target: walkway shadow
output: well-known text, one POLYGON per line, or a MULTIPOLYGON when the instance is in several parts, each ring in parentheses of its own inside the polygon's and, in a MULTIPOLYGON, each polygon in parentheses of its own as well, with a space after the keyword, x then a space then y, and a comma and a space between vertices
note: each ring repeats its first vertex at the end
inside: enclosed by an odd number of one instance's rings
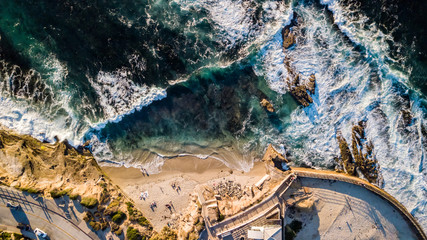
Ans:
MULTIPOLYGON (((70 213, 69 202, 69 197, 67 196, 63 196, 59 198, 54 198, 54 201, 57 206, 63 211, 67 219, 72 220, 73 220, 72 216, 70 213)), ((75 220, 77 220, 76 214, 74 212, 75 220)))
POLYGON ((27 216, 24 211, 21 210, 23 209, 16 209, 18 210, 13 209, 9 209, 11 210, 11 213, 16 221, 19 223, 26 224, 30 224, 29 220, 27 216))
POLYGON ((295 207, 291 207, 286 210, 286 216, 287 224, 285 227, 284 231, 286 235, 291 235, 295 234, 297 239, 313 239, 317 240, 321 237, 318 229, 320 225, 319 220, 318 211, 314 205, 312 211, 301 211, 295 207))
POLYGON ((36 200, 42 208, 46 218, 49 222, 52 222, 53 221, 50 215, 50 213, 48 209, 48 207, 45 202, 45 199, 42 197, 38 197, 36 200))

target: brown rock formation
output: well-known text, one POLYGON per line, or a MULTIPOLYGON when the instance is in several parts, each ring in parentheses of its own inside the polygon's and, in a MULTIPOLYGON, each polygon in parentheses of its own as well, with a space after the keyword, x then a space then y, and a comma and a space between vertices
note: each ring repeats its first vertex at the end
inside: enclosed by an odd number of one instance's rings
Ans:
POLYGON ((272 104, 266 99, 262 99, 261 103, 260 101, 261 106, 271 113, 275 111, 275 110, 272 104))
POLYGON ((339 160, 340 167, 344 169, 347 173, 354 176, 358 176, 358 172, 362 174, 369 182, 374 183, 381 185, 382 178, 379 173, 379 167, 373 151, 374 148, 372 142, 366 139, 365 132, 366 122, 360 121, 358 124, 353 126, 352 131, 351 152, 347 142, 342 136, 340 132, 337 133, 337 142, 338 140, 341 156, 341 163, 339 160))
POLYGON ((367 122, 361 121, 357 125, 353 126, 352 131, 352 150, 355 161, 357 167, 368 181, 372 183, 376 183, 379 177, 379 167, 377 161, 373 152, 373 145, 371 141, 367 141, 364 131, 367 122))
POLYGON ((312 94, 316 93, 315 92, 315 80, 316 82, 315 75, 313 74, 311 74, 309 78, 309 81, 306 86, 307 86, 307 90, 312 94))
POLYGON ((273 148, 271 144, 270 143, 266 151, 262 160, 265 161, 271 161, 284 162, 288 163, 288 160, 281 154, 276 150, 273 148))
POLYGON ((305 84, 300 81, 300 74, 296 73, 295 69, 291 67, 290 60, 291 59, 287 57, 284 61, 285 66, 288 72, 289 76, 286 80, 290 93, 299 103, 305 107, 309 106, 309 104, 313 102, 313 101, 309 93, 314 94, 315 90, 315 76, 314 74, 310 75, 310 76, 307 83, 305 84))
POLYGON ((341 134, 341 132, 338 132, 337 135, 337 142, 338 140, 341 155, 342 163, 344 169, 348 174, 352 175, 357 176, 357 172, 355 170, 355 164, 348 145, 345 139, 341 134))
POLYGON ((284 49, 288 49, 289 48, 296 43, 294 34, 291 31, 289 26, 286 26, 282 31, 283 47, 284 49))

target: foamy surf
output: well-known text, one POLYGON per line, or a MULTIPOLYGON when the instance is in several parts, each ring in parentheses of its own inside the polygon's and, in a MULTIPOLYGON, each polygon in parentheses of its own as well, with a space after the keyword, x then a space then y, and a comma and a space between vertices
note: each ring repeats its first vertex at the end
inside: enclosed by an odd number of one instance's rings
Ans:
MULTIPOLYGON (((405 205, 419 220, 423 226, 427 228, 427 221, 424 213, 425 207, 426 181, 423 172, 426 168, 422 129, 425 121, 418 102, 423 101, 417 93, 410 94, 407 83, 409 74, 394 69, 388 64, 399 60, 392 60, 388 55, 387 43, 392 37, 379 31, 374 24, 365 27, 366 17, 360 16, 357 23, 345 18, 347 9, 341 7, 337 1, 322 1, 333 12, 334 22, 339 26, 340 32, 334 30, 325 13, 311 5, 300 4, 294 10, 298 15, 298 24, 292 29, 297 37, 296 46, 287 50, 291 58, 292 65, 302 76, 314 73, 316 77, 316 92, 313 98, 314 102, 308 107, 295 110, 291 115, 290 126, 282 136, 275 141, 276 145, 282 144, 284 138, 303 143, 304 147, 288 146, 295 157, 309 165, 326 167, 334 165, 334 158, 338 157, 339 149, 336 139, 336 134, 339 130, 347 141, 351 141, 351 130, 353 125, 362 120, 367 121, 366 137, 374 143, 375 154, 384 178, 384 189, 389 192, 405 205), (396 127, 401 116, 402 106, 413 115, 413 122, 402 132, 396 127), (364 49, 361 54, 355 51, 352 45, 347 42, 343 34, 357 45, 363 45, 364 49)), ((280 93, 286 93, 286 79, 287 73, 282 64, 283 55, 281 35, 277 33, 261 52, 262 69, 258 73, 263 74, 272 89, 280 93)))

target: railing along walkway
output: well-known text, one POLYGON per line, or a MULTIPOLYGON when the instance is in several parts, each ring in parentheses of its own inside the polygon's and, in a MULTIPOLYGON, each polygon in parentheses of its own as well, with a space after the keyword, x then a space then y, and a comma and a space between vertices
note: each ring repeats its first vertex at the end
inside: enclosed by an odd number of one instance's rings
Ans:
POLYGON ((212 234, 217 236, 227 232, 231 231, 249 223, 265 215, 272 209, 280 204, 280 198, 283 194, 289 187, 296 178, 295 174, 288 174, 285 178, 274 191, 275 192, 259 203, 242 212, 220 222, 210 228, 210 231, 212 234))

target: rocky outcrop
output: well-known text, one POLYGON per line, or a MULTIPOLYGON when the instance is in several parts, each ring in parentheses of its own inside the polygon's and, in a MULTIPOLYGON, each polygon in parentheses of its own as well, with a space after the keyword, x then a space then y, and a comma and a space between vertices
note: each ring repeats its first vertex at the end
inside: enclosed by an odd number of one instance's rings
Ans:
POLYGON ((262 99, 261 103, 260 101, 261 106, 269 112, 271 113, 275 112, 275 110, 272 104, 266 99, 262 99))
POLYGON ((360 121, 357 125, 353 126, 352 131, 352 150, 356 166, 367 180, 372 183, 378 183, 382 180, 379 176, 379 166, 373 152, 373 146, 372 142, 366 139, 364 131, 366 126, 366 122, 360 121))
POLYGON ((296 43, 295 39, 295 35, 292 32, 289 26, 286 26, 286 27, 282 29, 282 33, 283 47, 285 49, 287 49, 294 45, 296 43))
POLYGON ((316 93, 315 92, 315 88, 316 84, 315 83, 316 79, 314 74, 311 74, 308 80, 308 82, 306 86, 307 90, 312 94, 316 93))
POLYGON ((357 172, 355 170, 355 165, 354 160, 351 153, 348 145, 345 139, 341 134, 341 132, 338 132, 337 135, 337 139, 339 146, 341 157, 342 162, 341 163, 342 167, 344 168, 345 172, 351 175, 357 176, 357 172))
POLYGON ((301 84, 300 79, 300 75, 296 75, 293 79, 292 81, 287 80, 288 87, 292 96, 302 105, 305 107, 309 106, 309 104, 313 102, 312 97, 308 94, 307 90, 308 91, 307 85, 301 84))
POLYGON ((382 178, 379 172, 379 166, 374 153, 374 147, 371 141, 367 140, 365 134, 366 122, 361 121, 352 127, 351 146, 351 152, 347 142, 342 136, 340 132, 337 133, 337 142, 338 140, 341 156, 341 161, 339 161, 340 167, 344 169, 348 174, 355 176, 363 175, 369 182, 374 183, 378 185, 382 185, 382 178))
MULTIPOLYGON (((288 55, 286 49, 290 48, 291 46, 295 44, 295 35, 291 31, 290 27, 286 26, 282 31, 283 48, 283 52, 284 52, 286 56, 284 62, 286 68, 288 73, 288 77, 286 78, 286 82, 290 93, 296 101, 305 107, 309 106, 313 101, 313 100, 310 94, 315 94, 316 79, 314 74, 311 74, 307 81, 302 81, 301 76, 296 69, 292 67, 291 63, 291 59, 288 55)), ((293 24, 297 24, 295 20, 293 24)))
POLYGON ((284 162, 288 163, 289 161, 280 153, 275 149, 273 148, 271 144, 270 143, 264 155, 262 160, 266 162, 272 161, 275 162, 284 162))

